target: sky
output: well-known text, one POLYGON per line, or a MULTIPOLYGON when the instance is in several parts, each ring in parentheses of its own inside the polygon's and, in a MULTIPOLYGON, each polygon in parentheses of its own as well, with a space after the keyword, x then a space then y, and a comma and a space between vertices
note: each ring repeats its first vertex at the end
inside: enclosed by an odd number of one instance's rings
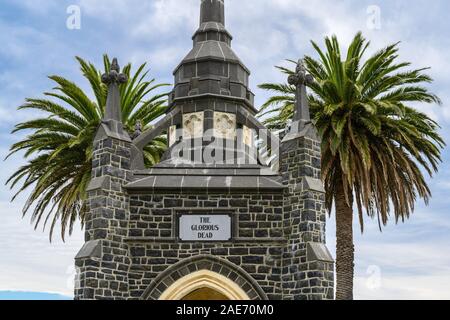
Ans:
MULTIPOLYGON (((22 136, 9 134, 16 123, 38 116, 31 111, 15 111, 27 97, 42 97, 43 92, 51 90, 52 84, 47 76, 57 74, 72 80, 88 90, 88 84, 83 81, 74 57, 80 56, 100 66, 103 53, 118 57, 122 65, 128 62, 135 64, 148 63, 152 76, 160 82, 173 83, 172 71, 192 47, 191 37, 198 25, 200 0, 0 0, 0 127, 0 161, 5 157, 11 144, 19 140, 22 136), (72 18, 74 13, 80 12, 79 26, 72 18)), ((447 14, 450 10, 450 3, 445 0, 343 0, 226 0, 226 27, 234 35, 233 46, 234 50, 251 71, 251 87, 256 95, 256 107, 260 107, 269 94, 257 88, 258 84, 265 82, 282 82, 286 80, 273 66, 285 64, 284 59, 297 59, 306 54, 315 55, 310 44, 311 39, 322 45, 324 36, 336 34, 344 47, 359 30, 372 42, 369 54, 389 44, 400 41, 400 60, 413 62, 413 67, 431 67, 430 74, 436 81, 429 88, 441 97, 443 105, 415 106, 439 122, 442 127, 441 134, 450 142, 450 58, 450 39, 447 35, 450 25, 447 14)), ((396 226, 393 220, 381 233, 375 221, 366 220, 366 231, 362 236, 355 221, 356 266, 355 271, 355 298, 360 299, 450 299, 450 221, 448 217, 450 206, 450 152, 445 148, 439 173, 429 182, 434 196, 428 207, 419 201, 412 219, 396 226)), ((20 154, 0 163, 0 299, 56 299, 73 297, 74 257, 83 244, 83 232, 78 225, 72 237, 63 242, 57 237, 50 243, 46 232, 32 227, 28 216, 22 219, 21 209, 26 199, 26 193, 11 204, 12 192, 2 183, 25 161, 20 154)), ((330 250, 335 251, 334 221, 332 216, 328 224, 327 237, 330 250)))

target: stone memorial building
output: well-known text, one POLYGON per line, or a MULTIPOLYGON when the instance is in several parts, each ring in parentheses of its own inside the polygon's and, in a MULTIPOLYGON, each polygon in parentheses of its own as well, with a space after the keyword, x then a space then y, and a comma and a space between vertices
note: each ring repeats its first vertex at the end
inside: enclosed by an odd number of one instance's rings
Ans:
POLYGON ((130 134, 123 129, 118 85, 127 81, 116 60, 103 79, 109 89, 105 116, 95 137, 92 179, 88 188, 88 213, 85 228, 85 244, 76 257, 77 275, 75 299, 198 300, 269 300, 334 299, 334 264, 325 244, 326 211, 324 204, 324 189, 321 180, 320 141, 310 119, 306 91, 307 81, 313 81, 299 62, 296 75, 290 77, 289 82, 297 87, 296 111, 293 122, 281 136, 271 133, 256 118, 257 111, 254 106, 254 96, 249 87, 249 71, 231 48, 232 37, 225 27, 224 0, 201 0, 200 26, 193 36, 193 49, 174 70, 175 85, 169 99, 169 109, 164 118, 147 131, 130 134), (151 169, 144 166, 144 147, 155 138, 166 133, 169 147, 161 162, 151 169))

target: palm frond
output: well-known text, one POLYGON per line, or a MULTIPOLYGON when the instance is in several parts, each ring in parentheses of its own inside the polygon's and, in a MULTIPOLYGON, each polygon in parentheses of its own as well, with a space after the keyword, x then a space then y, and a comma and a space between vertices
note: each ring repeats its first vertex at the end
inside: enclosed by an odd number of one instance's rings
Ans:
MULTIPOLYGON (((420 196, 427 204, 431 193, 421 169, 431 176, 436 172, 441 161, 441 152, 446 143, 439 134, 439 125, 427 116, 410 107, 411 103, 434 104, 441 104, 439 97, 429 91, 425 85, 433 81, 431 77, 424 73, 428 68, 406 70, 411 64, 407 62, 398 62, 399 43, 391 44, 364 60, 364 56, 370 44, 359 32, 348 47, 345 59, 342 57, 339 42, 335 36, 325 38, 325 50, 312 41, 313 47, 318 55, 318 59, 308 56, 304 60, 306 68, 316 81, 309 86, 312 93, 309 98, 313 121, 322 139, 322 172, 327 194, 326 199, 327 207, 331 211, 338 186, 343 183, 347 201, 351 200, 350 193, 354 194, 362 231, 364 227, 363 210, 369 216, 378 220, 381 227, 388 222, 390 211, 395 212, 395 221, 403 221, 409 217, 414 210, 415 201, 420 196)), ((263 83, 258 87, 268 91, 273 95, 262 105, 259 115, 270 128, 282 129, 293 115, 295 99, 295 88, 286 84, 263 83)), ((285 75, 293 74, 294 70, 281 67, 276 67, 285 75)))
MULTIPOLYGON (((18 189, 13 200, 20 194, 28 192, 28 197, 23 209, 23 215, 30 214, 31 221, 36 227, 49 227, 49 235, 51 240, 57 224, 61 223, 61 238, 71 234, 76 221, 84 222, 87 209, 85 203, 87 186, 91 178, 92 148, 93 139, 104 113, 107 95, 107 89, 101 80, 101 75, 110 70, 111 62, 108 56, 103 55, 103 73, 91 63, 76 56, 81 72, 90 85, 95 102, 90 99, 88 93, 83 92, 78 85, 60 76, 53 76, 49 78, 57 84, 53 91, 44 93, 47 99, 28 99, 18 110, 37 110, 45 113, 46 117, 38 118, 17 124, 13 132, 31 132, 28 136, 12 145, 8 157, 20 151, 24 152, 27 163, 16 170, 7 181, 11 189, 18 189)), ((155 79, 147 80, 149 72, 143 63, 134 74, 130 63, 122 69, 131 80, 121 86, 123 116, 126 127, 132 132, 136 121, 140 121, 145 128, 167 111, 167 93, 157 93, 168 84, 158 84, 155 79)), ((158 137, 145 148, 144 152, 147 165, 151 166, 159 162, 162 154, 166 149, 166 137, 158 137)))

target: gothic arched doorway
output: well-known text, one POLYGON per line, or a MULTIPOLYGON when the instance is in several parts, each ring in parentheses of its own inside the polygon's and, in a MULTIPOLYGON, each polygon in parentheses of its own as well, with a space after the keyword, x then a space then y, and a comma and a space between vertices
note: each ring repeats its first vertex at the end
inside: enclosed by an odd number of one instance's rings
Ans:
POLYGON ((241 268, 224 259, 209 255, 201 255, 185 259, 171 266, 157 276, 151 283, 142 296, 143 300, 230 300, 268 300, 267 296, 257 282, 247 273, 241 268))
POLYGON ((225 277, 217 273, 207 270, 201 270, 186 276, 180 279, 174 283, 161 295, 160 300, 251 300, 248 296, 237 284, 225 277))

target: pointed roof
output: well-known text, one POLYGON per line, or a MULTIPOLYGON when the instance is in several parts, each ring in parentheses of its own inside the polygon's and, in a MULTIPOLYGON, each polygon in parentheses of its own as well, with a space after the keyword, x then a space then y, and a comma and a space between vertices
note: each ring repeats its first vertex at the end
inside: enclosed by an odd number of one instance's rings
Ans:
POLYGON ((232 38, 231 34, 226 30, 225 25, 225 9, 224 0, 201 0, 200 17, 200 22, 199 29, 195 33, 193 37, 194 43, 204 42, 202 41, 208 40, 208 35, 211 36, 211 33, 216 33, 219 35, 215 37, 217 41, 224 42, 230 45, 232 38))
POLYGON ((289 133, 283 139, 284 142, 295 139, 300 136, 306 136, 318 141, 317 132, 311 121, 310 110, 307 92, 307 85, 311 84, 314 80, 312 75, 308 74, 304 65, 304 61, 300 59, 297 65, 296 72, 288 78, 289 84, 295 86, 296 88, 294 112, 292 123, 289 129, 289 133))
POLYGON ((119 89, 119 85, 127 82, 127 76, 120 72, 120 67, 117 58, 114 58, 111 65, 109 73, 105 73, 102 77, 102 82, 108 85, 108 93, 107 100, 105 108, 105 114, 103 120, 107 121, 114 120, 120 122, 122 121, 121 108, 121 101, 119 89))
POLYGON ((102 82, 108 86, 108 92, 104 115, 100 126, 95 138, 95 142, 106 137, 110 137, 126 141, 131 141, 129 135, 124 129, 122 121, 121 104, 121 99, 119 85, 127 82, 128 80, 127 76, 120 72, 120 67, 116 58, 114 58, 109 71, 102 76, 102 82))
POLYGON ((294 126, 297 122, 298 128, 296 129, 300 130, 304 128, 306 124, 311 123, 310 111, 307 93, 306 86, 314 81, 311 75, 307 74, 307 72, 302 59, 300 59, 297 65, 295 74, 291 75, 288 80, 289 84, 296 86, 296 98, 294 112, 293 122, 294 126))
POLYGON ((171 107, 178 103, 212 97, 228 101, 237 102, 256 115, 257 111, 254 107, 254 95, 251 91, 249 85, 250 71, 234 52, 231 46, 232 37, 225 27, 225 5, 224 0, 201 0, 199 26, 193 37, 193 48, 174 70, 175 82, 174 90, 170 97, 170 103, 171 107))

